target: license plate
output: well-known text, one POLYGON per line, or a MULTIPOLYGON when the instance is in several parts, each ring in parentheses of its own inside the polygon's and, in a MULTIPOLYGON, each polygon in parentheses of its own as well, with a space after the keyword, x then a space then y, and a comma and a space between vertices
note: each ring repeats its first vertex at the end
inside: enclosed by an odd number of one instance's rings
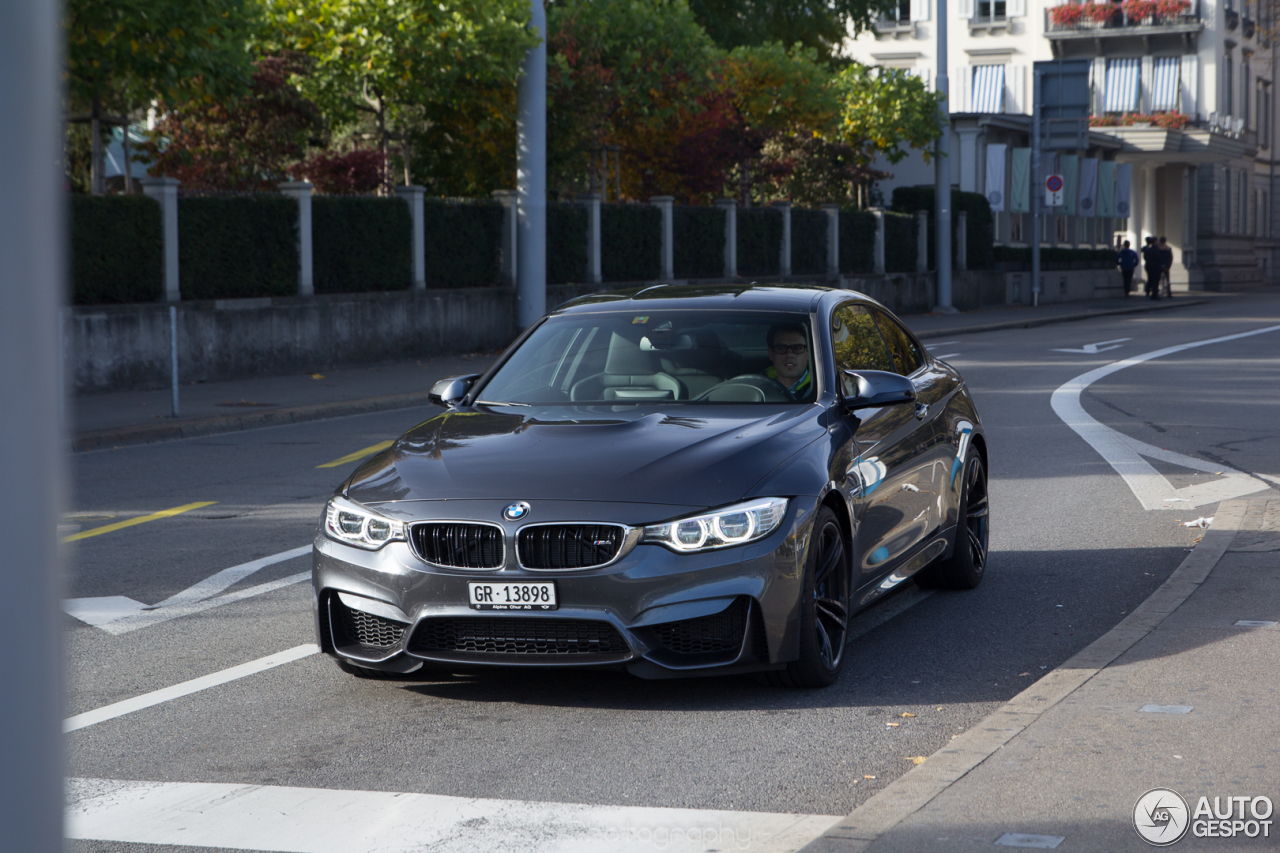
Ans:
POLYGON ((483 610, 556 610, 558 605, 555 584, 550 582, 472 582, 468 584, 470 605, 472 609, 483 610))

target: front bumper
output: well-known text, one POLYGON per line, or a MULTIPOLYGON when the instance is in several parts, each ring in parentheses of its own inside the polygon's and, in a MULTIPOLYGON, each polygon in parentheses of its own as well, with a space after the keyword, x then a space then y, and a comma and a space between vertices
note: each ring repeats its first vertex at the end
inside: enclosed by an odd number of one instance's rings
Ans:
MULTIPOLYGON (((798 646, 797 621, 804 552, 817 498, 792 498, 782 525, 768 537, 748 545, 692 554, 677 554, 660 545, 638 545, 615 562, 602 568, 556 572, 524 570, 509 558, 502 569, 485 571, 444 568, 420 561, 408 544, 396 541, 373 553, 341 544, 318 532, 314 542, 313 585, 318 640, 323 651, 367 668, 408 673, 424 662, 461 668, 491 666, 624 667, 646 678, 777 667, 796 657, 798 646), (551 612, 474 611, 468 604, 469 581, 555 581, 559 606, 551 612)), ((576 505, 540 506, 539 520, 606 521, 638 525, 673 516, 661 507, 567 502, 576 505)), ((488 522, 501 515, 502 501, 449 501, 449 519, 488 522)), ((410 508, 398 504, 397 515, 411 511, 418 520, 432 520, 418 513, 438 515, 444 501, 410 508)), ((522 524, 502 522, 510 543, 522 524)))

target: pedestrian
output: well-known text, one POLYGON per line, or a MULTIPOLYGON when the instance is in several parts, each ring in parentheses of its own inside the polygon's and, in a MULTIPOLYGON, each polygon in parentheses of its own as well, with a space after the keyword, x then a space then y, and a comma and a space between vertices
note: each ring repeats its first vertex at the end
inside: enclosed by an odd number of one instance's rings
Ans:
POLYGON ((1122 248, 1118 248, 1115 261, 1120 268, 1122 275, 1124 294, 1127 299, 1132 287, 1133 276, 1139 260, 1137 253, 1132 250, 1130 241, 1124 240, 1122 248))
POLYGON ((1161 277, 1158 282, 1154 298, 1160 298, 1161 284, 1163 284, 1164 292, 1171 297, 1171 271, 1173 263, 1173 249, 1168 245, 1166 237, 1160 236, 1158 245, 1158 249, 1161 266, 1161 277))
POLYGON ((1158 247, 1154 237, 1148 236, 1145 240, 1145 244, 1141 250, 1141 255, 1145 278, 1144 285, 1144 291, 1146 296, 1155 300, 1162 268, 1158 247))

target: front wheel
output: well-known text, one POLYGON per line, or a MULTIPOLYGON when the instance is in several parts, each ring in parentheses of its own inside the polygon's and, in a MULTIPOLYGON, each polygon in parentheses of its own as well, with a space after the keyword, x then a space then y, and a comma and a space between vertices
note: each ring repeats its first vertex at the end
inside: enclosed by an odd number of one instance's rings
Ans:
POLYGON ((826 687, 835 682, 843 665, 850 611, 850 572, 845 537, 833 511, 824 505, 817 515, 805 568, 801 606, 799 658, 778 672, 770 673, 772 681, 780 686, 806 688, 826 687))
POLYGON ((928 588, 957 589, 974 589, 981 582, 987 563, 989 535, 989 507, 987 474, 981 456, 974 451, 966 465, 952 554, 947 558, 937 562, 916 575, 917 585, 928 588))

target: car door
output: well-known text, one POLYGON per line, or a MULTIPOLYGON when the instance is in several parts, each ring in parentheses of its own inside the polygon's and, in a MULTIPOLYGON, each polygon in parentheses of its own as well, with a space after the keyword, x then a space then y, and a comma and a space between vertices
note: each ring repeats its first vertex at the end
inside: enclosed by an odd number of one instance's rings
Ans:
POLYGON ((872 308, 871 313, 888 346, 895 365, 894 371, 911 379, 916 391, 915 416, 929 431, 929 446, 926 454, 930 470, 930 493, 935 498, 931 506, 931 531, 942 527, 947 501, 943 498, 950 467, 954 454, 946 438, 943 415, 955 385, 953 376, 937 367, 927 358, 923 348, 898 320, 884 311, 872 308))
MULTIPOLYGON (((856 569, 859 576, 854 583, 861 587, 873 584, 896 568, 932 530, 935 515, 930 511, 936 500, 929 455, 934 438, 931 426, 917 418, 913 404, 899 404, 841 414, 851 442, 844 485, 854 518, 856 569)), ((845 380, 843 370, 882 370, 899 373, 890 350, 867 305, 849 301, 836 307, 832 315, 833 360, 845 395, 853 394, 852 385, 845 380)), ((859 603, 871 596, 859 595, 859 603)))

